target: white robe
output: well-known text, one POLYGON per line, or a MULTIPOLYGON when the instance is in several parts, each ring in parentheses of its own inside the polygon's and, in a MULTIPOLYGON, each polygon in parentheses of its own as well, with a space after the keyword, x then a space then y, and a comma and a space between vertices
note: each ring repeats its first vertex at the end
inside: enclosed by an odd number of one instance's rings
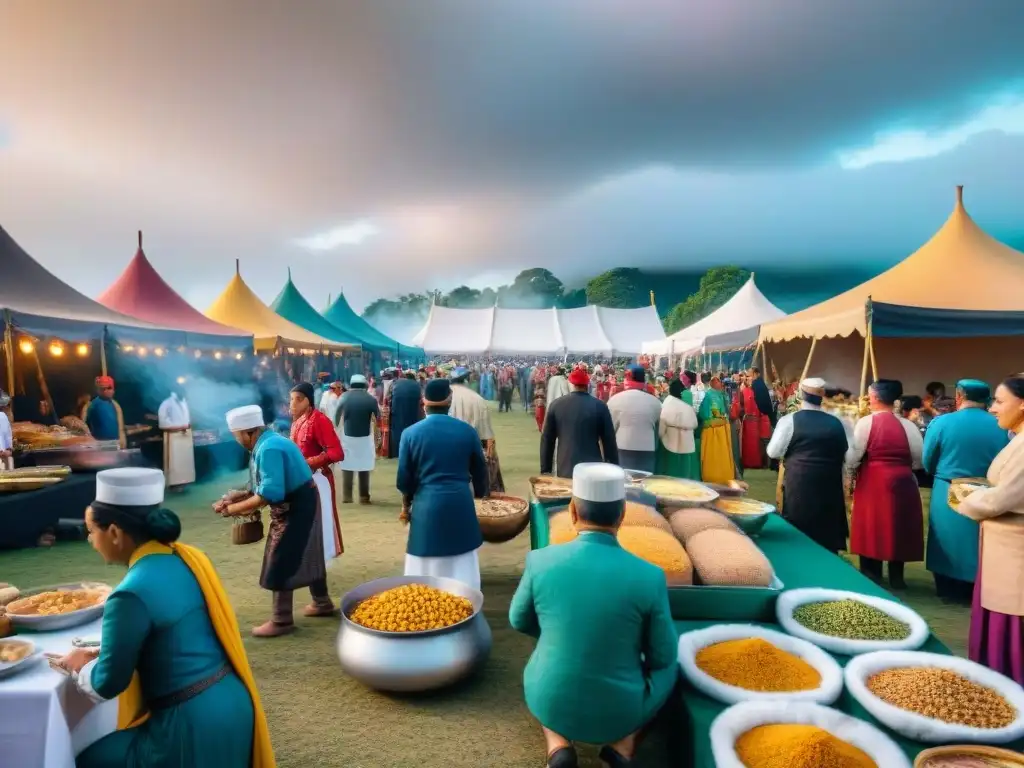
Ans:
POLYGON ((332 512, 333 500, 330 483, 327 478, 320 472, 313 472, 313 480, 319 496, 321 508, 320 520, 322 525, 325 562, 329 562, 340 554, 337 550, 334 526, 334 516, 332 512))
POLYGON ((459 581, 477 590, 481 589, 481 584, 478 549, 467 553, 446 557, 420 557, 406 554, 404 576, 425 576, 449 578, 459 581))
POLYGON ((452 385, 452 400, 449 412, 450 416, 465 422, 475 428, 481 441, 494 440, 494 433, 491 421, 491 412, 486 400, 480 395, 463 384, 452 385))
POLYGON ((158 425, 163 430, 163 441, 164 445, 163 466, 166 485, 170 487, 178 487, 194 483, 196 479, 193 434, 190 428, 180 431, 182 427, 190 427, 190 412, 186 401, 173 394, 161 404, 158 413, 158 425))
POLYGON ((547 381, 546 402, 546 406, 549 410, 554 401, 563 396, 570 394, 571 390, 566 377, 559 375, 554 375, 547 381))

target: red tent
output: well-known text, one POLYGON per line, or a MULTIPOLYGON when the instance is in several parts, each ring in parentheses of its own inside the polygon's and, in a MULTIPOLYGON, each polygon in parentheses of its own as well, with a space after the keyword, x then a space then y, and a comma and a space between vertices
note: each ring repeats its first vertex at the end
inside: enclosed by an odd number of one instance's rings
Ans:
POLYGON ((159 274, 148 260, 142 248, 142 234, 140 230, 138 250, 124 271, 98 298, 99 302, 108 308, 134 317, 164 326, 183 330, 187 332, 229 336, 251 336, 252 334, 213 321, 194 308, 173 289, 159 274))

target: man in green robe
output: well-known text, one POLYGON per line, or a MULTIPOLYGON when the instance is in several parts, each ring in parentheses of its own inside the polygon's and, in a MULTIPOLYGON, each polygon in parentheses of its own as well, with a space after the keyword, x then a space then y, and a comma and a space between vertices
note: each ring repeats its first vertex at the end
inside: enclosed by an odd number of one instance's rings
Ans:
MULTIPOLYGON (((610 766, 630 765, 639 733, 664 709, 669 716, 677 682, 677 635, 671 618, 665 572, 622 549, 616 537, 625 510, 625 473, 619 466, 603 463, 580 463, 574 468, 571 513, 579 535, 574 541, 533 551, 527 557, 525 570, 510 607, 511 627, 538 640, 524 673, 525 703, 544 729, 550 768, 574 768, 578 758, 572 742, 603 745, 600 758, 610 766)), ((674 732, 681 731, 681 721, 673 724, 674 732)))

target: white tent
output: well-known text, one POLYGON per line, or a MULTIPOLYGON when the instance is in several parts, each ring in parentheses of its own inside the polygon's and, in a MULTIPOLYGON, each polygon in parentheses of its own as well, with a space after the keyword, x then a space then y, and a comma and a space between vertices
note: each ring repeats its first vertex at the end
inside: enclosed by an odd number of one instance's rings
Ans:
POLYGON ((656 309, 652 306, 635 309, 613 309, 591 306, 574 309, 509 309, 496 307, 484 309, 455 309, 434 305, 425 324, 411 342, 429 353, 555 355, 560 354, 635 355, 640 353, 645 340, 665 336, 656 309))
POLYGON ((723 305, 707 316, 667 337, 654 337, 643 344, 643 353, 657 355, 687 355, 712 350, 737 349, 756 344, 761 324, 778 320, 786 314, 767 299, 756 286, 752 273, 747 282, 723 305))

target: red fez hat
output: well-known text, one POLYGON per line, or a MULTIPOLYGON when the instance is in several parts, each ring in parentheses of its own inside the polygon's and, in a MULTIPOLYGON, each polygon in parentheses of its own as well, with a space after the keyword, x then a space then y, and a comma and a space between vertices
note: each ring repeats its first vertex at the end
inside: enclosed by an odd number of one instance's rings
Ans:
POLYGON ((589 384, 590 378, 586 370, 580 367, 575 367, 568 377, 569 383, 577 387, 587 386, 589 384))
POLYGON ((95 383, 97 387, 104 388, 108 387, 113 388, 115 384, 114 379, 109 376, 100 376, 95 379, 95 383))

